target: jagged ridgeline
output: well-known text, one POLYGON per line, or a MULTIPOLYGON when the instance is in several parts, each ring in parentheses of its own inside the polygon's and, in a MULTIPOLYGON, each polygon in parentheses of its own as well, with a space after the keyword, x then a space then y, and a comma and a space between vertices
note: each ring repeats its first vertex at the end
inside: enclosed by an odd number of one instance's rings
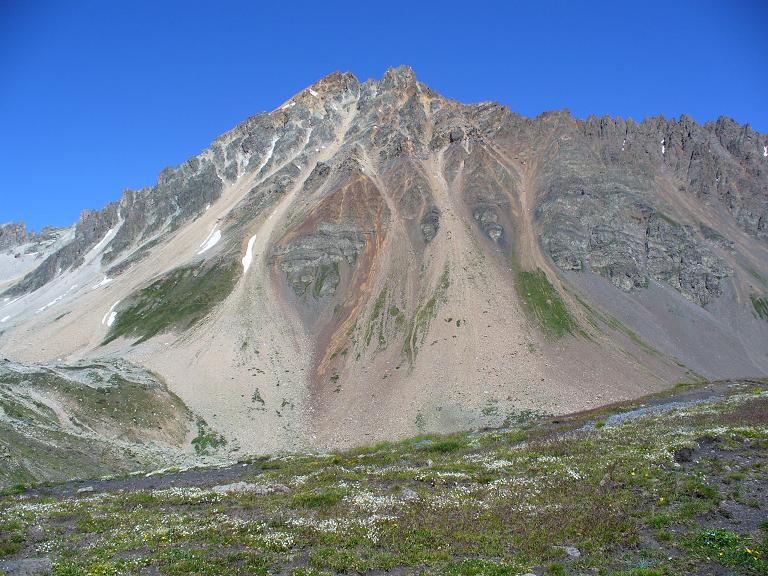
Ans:
POLYGON ((74 227, 31 233, 21 224, 0 226, 0 354, 18 363, 93 361, 119 358, 134 370, 150 369, 195 416, 182 444, 193 459, 202 445, 209 455, 339 447, 416 434, 501 425, 529 412, 563 413, 652 392, 682 380, 763 376, 768 364, 768 137, 729 119, 700 124, 685 116, 675 119, 574 118, 566 111, 525 118, 496 103, 464 104, 445 98, 417 80, 412 70, 400 66, 379 79, 360 82, 352 74, 332 73, 270 112, 252 116, 180 166, 162 171, 155 186, 126 193, 103 209, 84 212, 74 227))

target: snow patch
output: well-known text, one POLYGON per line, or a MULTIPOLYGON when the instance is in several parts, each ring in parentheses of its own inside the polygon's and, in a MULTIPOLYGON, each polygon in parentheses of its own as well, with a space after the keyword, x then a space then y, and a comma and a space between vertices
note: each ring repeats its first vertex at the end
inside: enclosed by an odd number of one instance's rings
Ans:
POLYGON ((221 232, 216 225, 214 228, 205 240, 200 246, 200 251, 199 249, 198 254, 202 254, 218 243, 221 237, 221 232))
POLYGON ((103 317, 102 321, 102 325, 106 324, 109 328, 112 325, 116 317, 116 313, 114 310, 116 306, 120 303, 120 299, 112 305, 107 313, 103 317))
POLYGON ((246 253, 242 259, 242 264, 244 268, 244 272, 247 272, 252 262, 253 256, 253 246, 258 235, 253 235, 248 242, 246 253))
POLYGON ((662 139, 661 144, 661 152, 664 156, 666 148, 665 145, 665 141, 666 140, 662 139))
POLYGON ((0 323, 4 323, 12 317, 10 316, 6 316, 1 319, 0 318, 0 323))
POLYGON ((211 206, 210 202, 209 204, 207 204, 205 209, 206 213, 210 208, 211 206))
POLYGON ((272 140, 270 148, 267 153, 263 161, 255 172, 255 174, 261 173, 261 171, 267 164, 272 157, 274 152, 275 146, 278 140, 278 136, 274 136, 272 140))
POLYGON ((116 227, 112 227, 114 228, 109 229, 102 239, 94 246, 93 251, 98 251, 110 240, 113 233, 116 229, 116 227))
POLYGON ((104 276, 104 277, 99 283, 94 286, 94 289, 104 286, 112 282, 112 279, 106 276, 104 276))
POLYGON ((768 157, 768 146, 764 145, 763 148, 763 157, 768 157))
POLYGON ((309 92, 310 94, 315 97, 318 97, 318 93, 312 89, 310 87, 309 92))
POLYGON ((61 295, 56 298, 47 304, 40 308, 39 308, 37 312, 42 312, 58 303, 61 299, 63 299, 64 295, 61 295))
POLYGON ((22 297, 18 297, 12 300, 9 299, 11 298, 5 297, 3 303, 2 308, 4 308, 9 305, 14 303, 20 299, 22 297))
POLYGON ((50 302, 42 307, 38 309, 36 313, 40 313, 53 306, 63 299, 66 296, 78 288, 78 284, 72 284, 69 288, 65 293, 60 295, 50 302))

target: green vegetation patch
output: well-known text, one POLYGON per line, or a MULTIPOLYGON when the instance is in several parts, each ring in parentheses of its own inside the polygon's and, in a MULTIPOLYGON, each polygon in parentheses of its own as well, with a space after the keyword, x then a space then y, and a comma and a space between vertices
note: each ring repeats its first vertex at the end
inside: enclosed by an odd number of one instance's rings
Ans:
POLYGON ((446 438, 424 441, 424 444, 419 448, 423 451, 431 453, 443 453, 443 454, 455 452, 464 448, 466 444, 461 437, 457 437, 455 438, 446 438))
POLYGON ((374 341, 377 350, 382 350, 387 347, 388 337, 403 332, 406 322, 405 314, 392 302, 392 296, 385 286, 377 297, 371 309, 370 315, 364 325, 362 336, 362 342, 367 349, 374 341))
POLYGON ((365 347, 369 346, 371 342, 374 333, 378 326, 379 338, 379 345, 383 346, 386 342, 384 335, 384 322, 383 313, 385 306, 387 294, 386 288, 381 291, 374 304, 364 335, 365 347))
POLYGON ((34 557, 41 549, 54 563, 53 574, 181 574, 323 576, 347 574, 399 574, 495 576, 530 573, 542 575, 669 576, 681 574, 764 575, 768 529, 765 516, 768 471, 768 382, 751 381, 723 384, 720 395, 679 408, 671 391, 663 409, 629 413, 640 405, 655 409, 659 395, 626 405, 573 415, 532 419, 513 428, 420 437, 328 454, 300 454, 253 458, 228 469, 224 481, 218 469, 197 470, 191 486, 179 474, 162 480, 168 488, 118 487, 93 480, 94 494, 76 494, 71 486, 62 486, 65 496, 55 496, 41 488, 0 495, 0 535, 7 559, 34 557), (222 493, 209 488, 222 481, 259 484, 265 490, 222 493), (599 415, 605 423, 600 429, 591 425, 599 415), (619 412, 628 416, 619 421, 608 416, 619 412))
POLYGON ((516 289, 523 303, 523 307, 532 319, 540 326, 547 336, 554 338, 558 338, 575 331, 577 325, 560 296, 543 271, 539 269, 535 271, 518 271, 517 276, 516 289))
POLYGON ((759 574, 768 574, 768 562, 765 557, 768 552, 768 537, 764 538, 762 542, 752 540, 730 530, 720 529, 714 529, 701 532, 685 541, 686 545, 692 553, 701 558, 713 559, 723 566, 744 568, 749 569, 759 574))
POLYGON ((751 295, 751 300, 755 311, 758 317, 764 320, 768 321, 768 297, 759 297, 755 295, 751 295))
POLYGON ((431 321, 435 318, 439 308, 447 302, 447 296, 450 285, 450 276, 447 263, 431 295, 421 307, 417 311, 407 330, 403 350, 410 363, 414 361, 418 352, 418 348, 423 342, 428 332, 431 321))
POLYGON ((193 266, 175 269, 132 295, 126 303, 118 307, 115 321, 103 343, 106 344, 120 337, 138 336, 136 343, 145 341, 158 334, 172 329, 185 330, 191 327, 208 315, 212 309, 230 294, 240 274, 240 268, 236 262, 219 258, 193 266))
POLYGON ((198 417, 197 424, 198 434, 191 442, 198 454, 203 455, 208 454, 211 450, 215 450, 226 445, 226 440, 222 435, 215 431, 210 429, 204 419, 198 417))
POLYGON ((98 476, 162 463, 128 447, 129 442, 143 443, 152 438, 175 445, 183 445, 192 422, 191 413, 181 399, 167 389, 160 380, 141 377, 134 380, 130 373, 124 376, 112 370, 109 361, 101 365, 75 366, 55 371, 47 369, 19 371, 6 370, 0 375, 0 486, 46 478, 65 478, 98 476), (111 445, 102 438, 85 431, 95 430, 105 437, 113 436, 125 441, 125 445, 111 445), (54 408, 66 413, 70 426, 64 425, 54 408))
POLYGON ((299 508, 328 508, 340 503, 346 492, 341 489, 332 489, 326 490, 303 492, 298 493, 294 495, 291 501, 292 507, 299 508))
POLYGON ((322 264, 318 267, 312 290, 313 297, 316 299, 321 298, 323 294, 323 289, 327 281, 333 279, 337 284, 340 277, 339 262, 335 261, 326 264, 322 264))
POLYGON ((525 568, 518 564, 503 564, 476 559, 472 559, 451 563, 446 566, 443 572, 444 576, 517 576, 525 568))

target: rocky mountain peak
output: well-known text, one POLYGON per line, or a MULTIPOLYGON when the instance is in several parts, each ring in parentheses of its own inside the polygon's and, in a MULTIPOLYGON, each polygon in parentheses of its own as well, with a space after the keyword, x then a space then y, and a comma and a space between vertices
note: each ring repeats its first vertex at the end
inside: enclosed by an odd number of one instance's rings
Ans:
POLYGON ((379 83, 382 89, 386 90, 393 89, 402 89, 414 85, 418 82, 414 71, 410 66, 403 65, 388 68, 383 75, 379 83))
POLYGON ((5 249, 12 248, 20 245, 27 241, 28 234, 27 231, 26 226, 23 221, 18 222, 11 222, 0 224, 0 250, 5 249))
MULTIPOLYGON (((709 378, 768 374, 764 345, 768 336, 768 157, 766 136, 726 118, 702 125, 685 116, 676 121, 657 116, 639 122, 606 116, 577 120, 565 109, 526 119, 497 103, 463 104, 439 95, 417 80, 412 68, 400 66, 362 84, 350 72, 328 74, 275 109, 248 118, 188 161, 163 171, 154 186, 124 193, 119 203, 83 213, 76 226, 42 247, 0 252, 0 352, 9 358, 40 361, 113 355, 146 363, 232 441, 254 450, 278 450, 300 442, 325 448, 400 434, 502 424, 517 413, 543 406, 551 412, 588 407, 600 395, 621 398, 696 374, 709 378)), ((29 235, 21 225, 0 227, 0 243, 18 243, 29 235)))
POLYGON ((355 75, 349 72, 338 72, 338 71, 327 75, 306 89, 311 90, 319 94, 323 94, 327 93, 338 94, 344 93, 352 90, 356 90, 360 84, 355 75))

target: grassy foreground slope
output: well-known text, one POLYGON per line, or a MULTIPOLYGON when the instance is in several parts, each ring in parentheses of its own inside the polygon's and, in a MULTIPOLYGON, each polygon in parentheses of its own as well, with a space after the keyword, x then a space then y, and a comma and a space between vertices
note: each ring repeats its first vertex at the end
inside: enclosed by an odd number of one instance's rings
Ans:
POLYGON ((510 429, 425 437, 330 455, 289 456, 255 460, 224 469, 193 470, 81 483, 15 488, 0 498, 0 568, 7 573, 50 573, 58 576, 132 574, 281 574, 300 576, 328 574, 437 574, 469 576, 599 574, 638 576, 693 574, 768 574, 768 383, 750 381, 681 388, 669 394, 645 399, 642 404, 619 406, 563 418, 533 420, 510 429))
MULTIPOLYGON (((115 360, 84 361, 71 364, 55 363, 26 365, 0 359, 0 489, 14 484, 91 477, 139 470, 174 462, 187 462, 192 456, 187 454, 188 438, 195 430, 194 414, 157 376, 125 361, 115 360)), ((204 433, 212 433, 197 420, 198 439, 204 433)))

